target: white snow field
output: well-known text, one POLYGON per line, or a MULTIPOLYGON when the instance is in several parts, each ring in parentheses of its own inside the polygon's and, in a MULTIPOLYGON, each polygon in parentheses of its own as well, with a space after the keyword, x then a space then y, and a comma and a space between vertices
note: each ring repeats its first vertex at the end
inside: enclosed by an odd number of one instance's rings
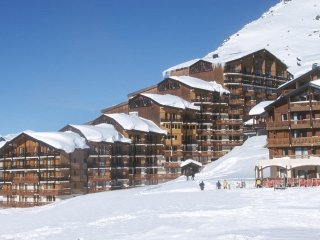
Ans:
POLYGON ((139 188, 91 194, 72 198, 41 207, 37 207, 26 209, 0 209, 0 239, 29 240, 52 239, 79 240, 127 240, 146 239, 150 240, 177 239, 185 240, 218 239, 236 240, 253 239, 259 240, 282 239, 320 239, 320 188, 294 188, 283 190, 244 188, 236 188, 233 184, 230 190, 219 190, 215 188, 216 179, 250 178, 254 176, 254 165, 255 161, 266 159, 268 155, 265 145, 265 137, 251 137, 242 147, 238 147, 233 151, 217 161, 206 166, 202 172, 196 175, 195 181, 188 181, 183 177, 164 184, 139 188), (200 191, 198 184, 203 179, 206 185, 204 191, 200 191))

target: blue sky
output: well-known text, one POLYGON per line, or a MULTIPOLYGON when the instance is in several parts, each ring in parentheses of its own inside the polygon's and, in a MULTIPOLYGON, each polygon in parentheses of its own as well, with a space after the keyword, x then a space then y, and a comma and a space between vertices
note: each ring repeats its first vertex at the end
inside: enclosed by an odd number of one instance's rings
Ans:
POLYGON ((0 5, 0 108, 0 136, 29 129, 37 131, 53 131, 58 130, 67 124, 80 124, 98 117, 101 109, 124 101, 128 93, 157 83, 162 80, 162 71, 169 67, 191 59, 201 57, 218 47, 222 41, 262 14, 279 1, 275 0, 231 0, 227 1, 217 0, 95 0, 57 0, 53 1, 33 0, 1 0, 0 5))

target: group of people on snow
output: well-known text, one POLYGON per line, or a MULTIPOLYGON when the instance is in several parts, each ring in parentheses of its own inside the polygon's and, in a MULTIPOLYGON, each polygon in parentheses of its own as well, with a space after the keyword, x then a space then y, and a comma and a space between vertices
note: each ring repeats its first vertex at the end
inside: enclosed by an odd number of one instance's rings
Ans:
POLYGON ((185 173, 187 180, 188 181, 191 176, 192 181, 193 179, 194 181, 195 173, 195 172, 192 167, 187 168, 185 169, 185 173))

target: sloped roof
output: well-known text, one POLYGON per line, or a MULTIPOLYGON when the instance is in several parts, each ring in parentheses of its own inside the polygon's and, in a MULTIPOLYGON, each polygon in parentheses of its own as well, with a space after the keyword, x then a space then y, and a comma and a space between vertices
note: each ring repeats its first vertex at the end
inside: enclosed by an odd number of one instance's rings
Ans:
POLYGON ((199 106, 195 106, 194 104, 183 99, 177 96, 169 94, 162 95, 160 94, 142 93, 140 95, 147 97, 151 99, 161 105, 164 106, 172 107, 181 109, 185 109, 200 110, 200 108, 199 106))
POLYGON ((251 116, 260 115, 265 112, 265 107, 271 104, 272 103, 274 102, 272 101, 263 101, 261 102, 256 105, 249 111, 249 115, 251 116))
POLYGON ((226 89, 220 84, 219 84, 214 81, 209 82, 201 79, 189 76, 170 76, 169 79, 172 79, 177 81, 193 88, 205 90, 215 92, 220 92, 220 94, 226 93, 224 94, 229 94, 230 92, 226 89))
POLYGON ((193 164, 198 165, 200 168, 202 165, 203 164, 199 162, 191 159, 188 159, 184 161, 179 165, 182 167, 183 167, 192 163, 193 164))
POLYGON ((146 132, 150 132, 157 133, 165 135, 167 134, 167 131, 158 127, 155 123, 150 120, 143 118, 133 114, 118 113, 114 113, 112 114, 106 114, 104 115, 110 118, 111 118, 119 124, 123 129, 128 130, 132 130, 146 132))
MULTIPOLYGON (((75 151, 75 149, 84 149, 89 148, 86 144, 86 142, 84 138, 79 135, 79 134, 67 131, 68 132, 42 132, 24 131, 5 143, 5 144, 13 141, 17 138, 23 135, 29 136, 29 137, 48 145, 54 148, 65 151, 66 153, 70 153, 75 151)), ((4 146, 3 144, 2 147, 4 146)))
POLYGON ((111 143, 118 142, 131 143, 130 139, 126 138, 115 129, 113 125, 104 123, 96 125, 69 125, 72 127, 79 130, 88 141, 95 142, 107 142, 111 143))

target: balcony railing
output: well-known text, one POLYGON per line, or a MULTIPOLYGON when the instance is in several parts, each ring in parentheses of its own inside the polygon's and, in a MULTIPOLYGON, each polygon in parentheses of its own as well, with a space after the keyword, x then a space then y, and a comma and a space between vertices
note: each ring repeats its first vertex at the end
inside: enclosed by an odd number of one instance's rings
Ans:
POLYGON ((267 123, 267 130, 273 130, 288 129, 289 127, 289 121, 270 121, 268 122, 267 123))
POLYGON ((273 139, 268 139, 267 142, 267 146, 270 147, 288 147, 290 145, 289 140, 289 138, 275 138, 273 139))
POLYGON ((163 166, 165 167, 163 168, 180 168, 180 163, 176 162, 165 162, 163 166))
POLYGON ((305 137, 295 138, 291 138, 291 143, 289 138, 280 138, 268 139, 268 147, 287 147, 291 145, 292 146, 320 146, 320 137, 318 136, 314 136, 312 137, 305 137))
POLYGON ((311 119, 306 119, 302 120, 291 120, 291 128, 294 129, 309 128, 311 127, 310 120, 311 119))
POLYGON ((39 195, 44 196, 53 196, 66 195, 70 195, 71 193, 71 189, 67 188, 63 189, 40 189, 39 191, 39 195))
POLYGON ((24 177, 14 177, 13 180, 13 184, 26 183, 36 183, 40 180, 39 179, 37 176, 26 176, 24 177))
POLYGON ((230 105, 243 105, 244 103, 244 99, 230 99, 229 102, 230 105))

